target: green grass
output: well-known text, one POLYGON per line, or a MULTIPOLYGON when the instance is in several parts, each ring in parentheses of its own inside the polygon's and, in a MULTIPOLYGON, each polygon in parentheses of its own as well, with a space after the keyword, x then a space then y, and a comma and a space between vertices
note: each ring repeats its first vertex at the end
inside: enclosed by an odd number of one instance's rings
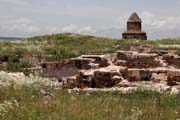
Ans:
POLYGON ((12 87, 0 89, 0 104, 7 100, 17 100, 19 105, 15 107, 8 108, 4 116, 0 116, 0 120, 15 120, 13 119, 20 120, 175 120, 180 118, 180 96, 171 95, 167 94, 161 95, 159 93, 148 91, 137 91, 132 93, 122 94, 117 92, 103 93, 93 93, 89 95, 82 93, 76 94, 78 93, 73 93, 69 94, 67 91, 59 90, 55 90, 48 88, 25 87, 23 88, 15 89, 12 87), (41 92, 41 88, 53 94, 54 98, 48 101, 44 97, 41 92))

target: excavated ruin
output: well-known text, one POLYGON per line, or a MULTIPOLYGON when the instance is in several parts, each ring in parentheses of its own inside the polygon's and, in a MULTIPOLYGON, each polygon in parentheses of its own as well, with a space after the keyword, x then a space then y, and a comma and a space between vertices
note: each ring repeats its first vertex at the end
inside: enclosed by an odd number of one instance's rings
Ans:
POLYGON ((115 53, 103 55, 83 55, 77 58, 73 58, 69 60, 65 60, 57 62, 41 63, 41 72, 50 73, 56 73, 59 78, 59 82, 62 82, 63 88, 66 89, 86 89, 94 90, 98 89, 100 90, 105 89, 112 90, 110 89, 125 90, 133 88, 137 89, 138 87, 151 89, 159 91, 173 90, 179 93, 180 89, 180 67, 179 69, 180 64, 179 62, 180 56, 174 52, 170 51, 154 50, 152 46, 144 45, 132 47, 128 50, 120 50, 115 53))

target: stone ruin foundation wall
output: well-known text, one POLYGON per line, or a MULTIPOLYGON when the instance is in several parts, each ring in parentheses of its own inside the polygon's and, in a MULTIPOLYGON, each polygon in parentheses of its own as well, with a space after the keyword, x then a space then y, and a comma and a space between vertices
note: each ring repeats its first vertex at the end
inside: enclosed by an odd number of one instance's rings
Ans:
POLYGON ((79 69, 83 69, 87 70, 93 68, 105 67, 109 65, 107 58, 106 59, 105 55, 83 55, 77 58, 74 58, 69 61, 71 61, 71 65, 78 68, 79 69))
POLYGON ((156 59, 157 55, 158 54, 153 54, 139 53, 131 51, 118 51, 117 56, 117 60, 115 64, 122 66, 127 66, 129 68, 151 68, 160 67, 162 66, 159 60, 156 59))
POLYGON ((143 40, 147 40, 147 38, 146 33, 142 32, 143 33, 135 33, 131 32, 133 33, 128 32, 130 33, 126 32, 122 34, 123 39, 136 39, 143 40))
POLYGON ((168 55, 164 55, 163 57, 163 61, 164 59, 167 63, 168 64, 174 67, 179 68, 180 68, 180 57, 179 56, 167 54, 168 55))
MULTIPOLYGON (((134 51, 117 51, 117 53, 112 56, 108 56, 114 59, 109 58, 105 55, 83 55, 77 58, 74 58, 69 60, 65 60, 57 62, 50 62, 40 63, 44 73, 45 72, 52 71, 54 70, 61 71, 60 78, 59 81, 62 81, 63 87, 65 89, 82 88, 80 89, 87 88, 97 88, 128 87, 136 87, 135 83, 143 81, 148 82, 158 83, 163 82, 170 86, 180 86, 180 70, 170 65, 175 65, 180 63, 176 60, 179 60, 179 56, 170 54, 166 51, 152 51, 151 47, 147 50, 140 46, 140 50, 134 51), (61 76, 61 75, 66 74, 64 71, 68 72, 69 68, 76 70, 76 72, 71 71, 65 76, 61 76)), ((135 50, 139 48, 137 47, 135 50)))
POLYGON ((173 71, 168 71, 168 85, 174 86, 172 85, 179 85, 180 83, 180 70, 171 70, 173 71))
MULTIPOLYGON (((89 88, 87 87, 96 88, 108 88, 117 86, 118 84, 119 83, 125 80, 128 80, 129 82, 146 81, 153 81, 156 83, 161 81, 165 81, 169 85, 179 85, 180 83, 180 70, 175 68, 171 68, 163 67, 163 66, 159 59, 161 58, 158 54, 150 53, 140 53, 132 51, 118 51, 117 53, 117 57, 115 62, 114 65, 108 65, 110 66, 105 65, 106 67, 90 68, 92 69, 85 70, 81 70, 79 74, 77 75, 75 80, 76 86, 76 87, 81 88, 89 88)), ((95 61, 90 61, 93 62, 95 61)))

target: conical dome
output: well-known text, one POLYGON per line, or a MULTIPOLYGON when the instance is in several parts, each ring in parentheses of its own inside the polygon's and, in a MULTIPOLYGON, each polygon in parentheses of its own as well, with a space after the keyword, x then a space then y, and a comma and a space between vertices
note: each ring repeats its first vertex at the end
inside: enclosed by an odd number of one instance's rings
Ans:
POLYGON ((139 16, 138 16, 136 12, 135 12, 129 17, 128 22, 140 22, 141 24, 142 21, 139 16))

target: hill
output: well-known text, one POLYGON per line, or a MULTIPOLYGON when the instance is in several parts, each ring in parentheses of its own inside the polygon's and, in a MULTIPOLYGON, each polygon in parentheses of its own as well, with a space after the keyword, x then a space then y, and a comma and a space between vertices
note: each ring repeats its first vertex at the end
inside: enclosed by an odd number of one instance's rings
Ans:
MULTIPOLYGON (((152 40, 145 41, 139 40, 128 40, 116 39, 97 37, 93 36, 76 34, 69 33, 65 33, 63 34, 55 34, 42 36, 38 36, 26 39, 13 41, 0 41, 0 62, 4 61, 8 63, 6 69, 11 71, 15 71, 20 68, 23 67, 29 66, 38 63, 35 61, 59 61, 59 60, 71 58, 76 57, 83 54, 93 54, 112 53, 120 49, 124 49, 130 46, 136 46, 144 44, 154 45, 154 49, 174 49, 179 50, 180 48, 180 39, 174 39, 152 40)), ((2 69, 1 65, 0 69, 2 69)))
POLYGON ((21 40, 25 38, 13 37, 0 37, 0 40, 3 41, 8 41, 17 40, 21 40))
MULTIPOLYGON (((180 41, 180 39, 172 39, 152 40, 145 41, 139 40, 129 40, 115 39, 98 37, 85 35, 66 33, 64 34, 57 34, 41 36, 32 37, 25 40, 12 41, 0 42, 0 53, 3 54, 7 54, 12 53, 10 54, 15 54, 19 52, 23 52, 20 54, 30 54, 49 55, 49 54, 53 55, 55 54, 56 56, 60 55, 59 58, 60 59, 68 58, 76 56, 83 54, 89 54, 106 53, 110 53, 115 51, 126 45, 133 45, 150 44, 156 46, 157 49, 179 49, 180 41)), ((15 39, 17 38, 13 38, 11 39, 15 39)))

